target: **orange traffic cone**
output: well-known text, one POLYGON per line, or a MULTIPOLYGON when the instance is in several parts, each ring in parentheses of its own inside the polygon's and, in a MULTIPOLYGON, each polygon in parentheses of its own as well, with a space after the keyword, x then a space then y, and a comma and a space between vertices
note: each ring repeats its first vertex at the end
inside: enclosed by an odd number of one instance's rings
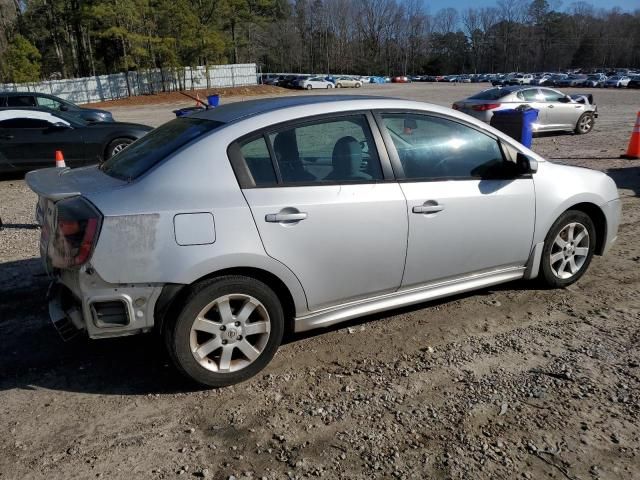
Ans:
POLYGON ((634 127, 632 133, 627 152, 626 154, 621 156, 622 158, 633 159, 640 159, 640 112, 638 112, 637 119, 634 127))
POLYGON ((62 168, 66 167, 65 161, 64 159, 63 152, 60 150, 56 150, 55 153, 55 164, 57 168, 62 168))

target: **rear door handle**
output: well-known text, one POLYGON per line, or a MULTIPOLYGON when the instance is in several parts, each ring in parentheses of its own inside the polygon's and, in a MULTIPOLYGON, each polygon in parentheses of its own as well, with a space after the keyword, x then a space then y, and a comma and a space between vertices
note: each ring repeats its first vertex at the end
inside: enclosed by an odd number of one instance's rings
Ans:
POLYGON ((430 201, 420 206, 415 206, 412 208, 412 212, 418 214, 423 214, 436 213, 444 210, 444 206, 438 204, 432 201, 430 201))
POLYGON ((5 140, 9 140, 14 139, 14 136, 12 135, 2 135, 1 134, 0 139, 5 140))
POLYGON ((295 222, 303 220, 307 218, 307 213, 303 212, 299 212, 295 213, 285 213, 267 214, 265 217, 265 221, 270 223, 289 222, 295 222))

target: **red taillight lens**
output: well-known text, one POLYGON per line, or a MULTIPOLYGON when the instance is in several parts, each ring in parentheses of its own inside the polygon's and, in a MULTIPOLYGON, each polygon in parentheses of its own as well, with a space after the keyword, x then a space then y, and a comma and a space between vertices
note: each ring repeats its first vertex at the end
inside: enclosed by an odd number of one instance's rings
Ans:
POLYGON ((49 252, 53 266, 57 268, 68 268, 79 267, 88 261, 96 241, 101 221, 101 215, 90 203, 81 197, 76 197, 61 201, 56 204, 56 215, 57 221, 56 230, 51 241, 49 252))
POLYGON ((501 104, 477 104, 479 105, 474 105, 470 108, 475 111, 486 111, 491 110, 497 108, 501 106, 501 104))

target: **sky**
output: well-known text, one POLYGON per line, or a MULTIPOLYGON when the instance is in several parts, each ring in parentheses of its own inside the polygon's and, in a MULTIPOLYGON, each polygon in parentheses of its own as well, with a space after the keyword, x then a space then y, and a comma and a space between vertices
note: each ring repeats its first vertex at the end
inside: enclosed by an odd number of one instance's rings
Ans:
MULTIPOLYGON (((459 9, 463 9, 472 7, 476 8, 496 6, 497 0, 426 0, 425 2, 433 13, 442 8, 453 7, 459 9)), ((640 9, 640 0, 588 0, 585 2, 593 5, 596 9, 601 8, 609 9, 618 6, 622 9, 632 11, 636 9, 640 9)), ((575 0, 565 0, 561 3, 564 7, 570 5, 575 0)))

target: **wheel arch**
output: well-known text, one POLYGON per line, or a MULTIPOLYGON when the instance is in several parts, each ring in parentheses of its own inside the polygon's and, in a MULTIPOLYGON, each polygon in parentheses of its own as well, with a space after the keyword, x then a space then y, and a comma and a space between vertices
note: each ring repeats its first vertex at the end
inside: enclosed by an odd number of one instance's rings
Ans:
POLYGON ((154 308, 154 327, 158 333, 162 334, 163 330, 168 323, 169 319, 178 314, 181 307, 192 288, 201 282, 227 275, 241 275, 261 281, 273 290, 281 302, 285 320, 285 334, 293 333, 296 313, 295 301, 291 292, 283 280, 276 275, 264 269, 253 267, 233 267, 214 271, 197 279, 190 284, 165 284, 154 308))
POLYGON ((605 247, 607 234, 607 222, 605 214, 600 207, 595 204, 588 202, 580 202, 566 209, 565 211, 574 210, 581 211, 590 217, 594 224, 596 231, 596 244, 594 253, 597 255, 602 255, 605 247))

